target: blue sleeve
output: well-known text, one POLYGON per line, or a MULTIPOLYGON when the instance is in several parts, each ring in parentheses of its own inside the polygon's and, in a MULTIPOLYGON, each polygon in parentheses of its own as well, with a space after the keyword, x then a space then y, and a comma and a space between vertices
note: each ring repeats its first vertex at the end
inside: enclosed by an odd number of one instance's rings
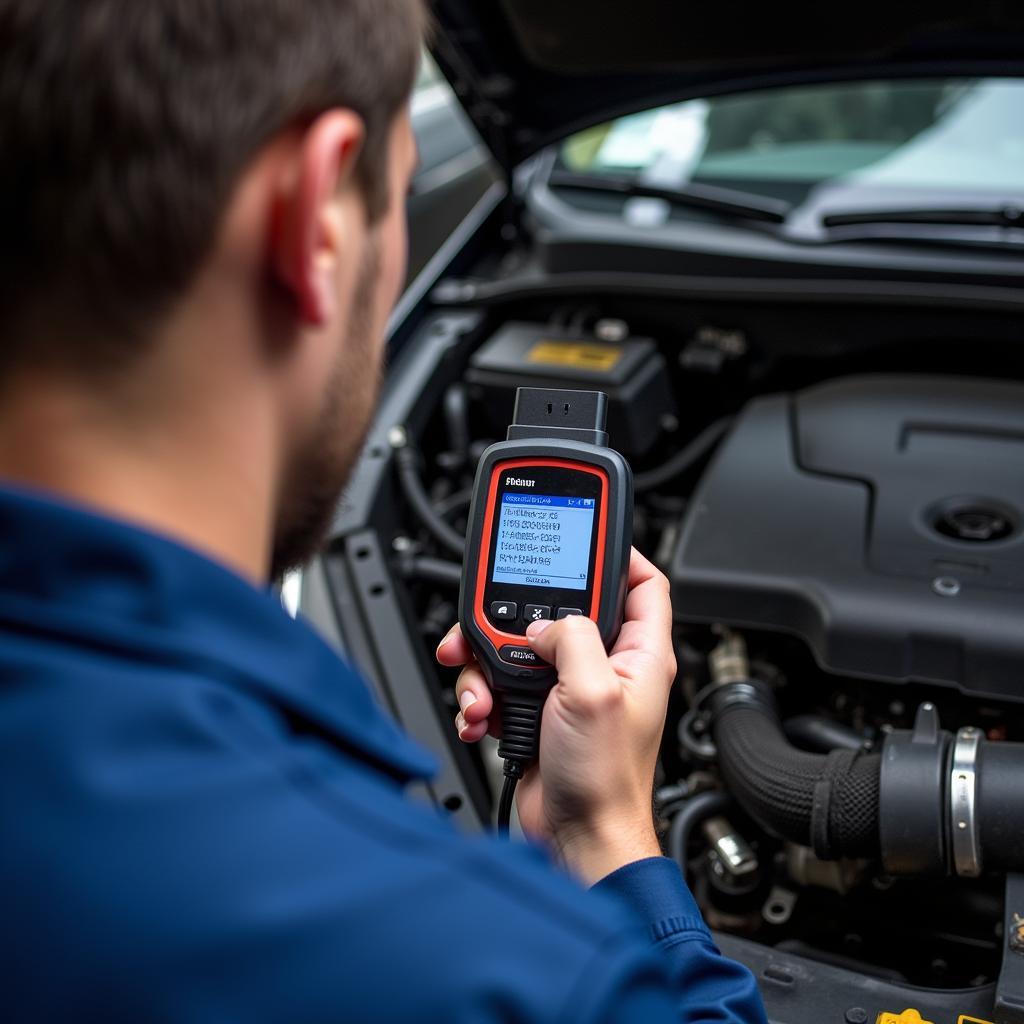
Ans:
POLYGON ((752 974, 742 965, 723 956, 716 947, 676 863, 666 858, 652 858, 624 866, 601 881, 593 888, 628 906, 647 926, 649 936, 668 969, 671 981, 670 995, 647 975, 624 976, 603 1020, 608 1024, 644 1021, 653 1024, 671 1021, 686 1024, 767 1024, 766 1014, 752 974))

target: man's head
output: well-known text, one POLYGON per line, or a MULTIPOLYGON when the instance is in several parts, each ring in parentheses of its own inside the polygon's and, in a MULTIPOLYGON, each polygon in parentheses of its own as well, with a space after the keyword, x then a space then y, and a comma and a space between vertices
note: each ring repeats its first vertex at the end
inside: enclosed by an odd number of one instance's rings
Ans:
MULTIPOLYGON (((110 396, 164 380, 167 392, 196 397, 202 368, 225 389, 220 402, 263 414, 252 426, 273 462, 275 570, 303 558, 325 524, 360 446, 376 394, 386 320, 405 272, 404 196, 415 157, 407 109, 425 27, 421 0, 48 0, 0 0, 0 394, 22 377, 68 381, 110 396)), ((169 401, 153 392, 153 415, 169 401)), ((148 403, 134 390, 135 415, 148 403)))

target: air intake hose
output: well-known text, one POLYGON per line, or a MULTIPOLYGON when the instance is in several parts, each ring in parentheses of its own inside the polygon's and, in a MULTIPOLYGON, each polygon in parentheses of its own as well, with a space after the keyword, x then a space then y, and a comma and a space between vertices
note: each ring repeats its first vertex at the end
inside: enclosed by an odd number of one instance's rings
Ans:
POLYGON ((880 755, 841 749, 825 755, 807 753, 794 748, 785 736, 771 690, 763 683, 746 680, 723 684, 711 695, 710 707, 719 765, 728 790, 751 816, 770 831, 801 845, 811 847, 820 859, 873 858, 879 856, 880 755))
POLYGON ((1024 743, 990 742, 979 728, 966 727, 953 734, 941 728, 936 707, 928 701, 919 706, 913 729, 890 732, 879 755, 845 748, 823 755, 799 751, 786 739, 771 687, 750 678, 744 642, 738 635, 724 630, 723 639, 710 658, 714 684, 700 702, 709 712, 720 770, 729 793, 750 816, 775 835, 813 849, 820 859, 880 858, 889 874, 978 876, 985 870, 1024 872, 1024 743))

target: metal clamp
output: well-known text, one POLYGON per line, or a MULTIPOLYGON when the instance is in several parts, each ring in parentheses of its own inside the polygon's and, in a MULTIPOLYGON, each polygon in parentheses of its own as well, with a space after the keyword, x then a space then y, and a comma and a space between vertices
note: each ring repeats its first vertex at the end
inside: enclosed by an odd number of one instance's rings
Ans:
POLYGON ((953 749, 950 784, 950 823, 953 860, 956 873, 963 877, 978 877, 982 872, 981 853, 976 812, 977 802, 977 765, 982 735, 980 729, 969 727, 960 730, 956 736, 953 749))

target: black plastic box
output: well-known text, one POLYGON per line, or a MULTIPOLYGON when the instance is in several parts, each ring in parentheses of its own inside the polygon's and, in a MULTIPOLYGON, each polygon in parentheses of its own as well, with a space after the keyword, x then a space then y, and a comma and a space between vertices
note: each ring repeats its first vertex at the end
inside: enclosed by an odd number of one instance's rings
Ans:
POLYGON ((611 447, 631 457, 646 454, 662 432, 665 418, 674 416, 675 408, 666 364, 653 339, 632 337, 620 342, 605 342, 591 336, 552 331, 537 324, 510 322, 473 355, 466 378, 475 396, 485 405, 494 429, 503 433, 512 416, 516 388, 572 388, 601 391, 608 396, 608 429, 611 447))

